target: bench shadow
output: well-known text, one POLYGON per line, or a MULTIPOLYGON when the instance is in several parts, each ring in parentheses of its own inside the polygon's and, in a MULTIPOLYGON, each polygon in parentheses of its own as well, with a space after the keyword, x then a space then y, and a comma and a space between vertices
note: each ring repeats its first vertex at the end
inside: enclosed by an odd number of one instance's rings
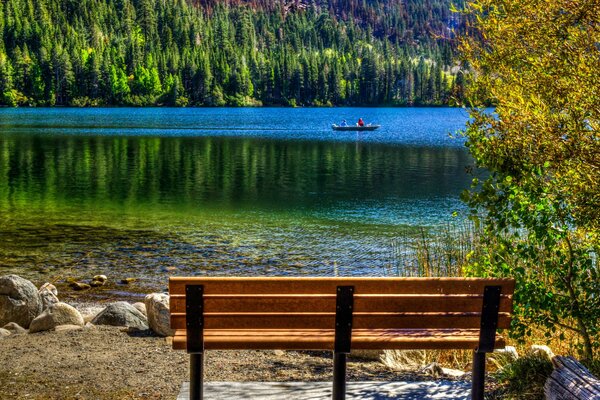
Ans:
MULTIPOLYGON (((424 386, 422 382, 372 382, 350 383, 347 391, 346 400, 425 400, 430 399, 465 400, 469 399, 469 386, 453 382, 439 381, 441 382, 429 382, 424 386)), ((251 400, 265 399, 274 400, 320 400, 331 399, 331 387, 320 382, 313 385, 309 383, 248 383, 218 382, 206 384, 206 399, 228 399, 251 400)))

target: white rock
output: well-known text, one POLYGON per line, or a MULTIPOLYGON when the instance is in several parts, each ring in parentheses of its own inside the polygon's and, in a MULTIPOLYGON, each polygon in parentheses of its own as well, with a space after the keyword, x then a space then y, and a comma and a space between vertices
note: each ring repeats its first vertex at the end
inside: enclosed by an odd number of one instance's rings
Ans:
POLYGON ((174 331, 170 327, 169 295, 162 293, 150 293, 145 298, 145 303, 149 326, 155 333, 161 336, 174 336, 174 331))
POLYGON ((31 282, 16 275, 8 275, 0 277, 0 327, 10 322, 14 322, 25 328, 29 327, 32 320, 42 312, 42 303, 36 287, 31 282))
POLYGON ((70 331, 77 330, 81 330, 83 327, 79 325, 67 324, 63 324, 65 325, 59 325, 54 328, 54 331, 59 332, 70 331))
POLYGON ((11 335, 11 332, 9 330, 2 328, 0 328, 0 338, 6 337, 11 335))
POLYGON ((135 308, 143 314, 147 316, 147 312, 145 304, 142 302, 137 302, 132 304, 134 308, 135 308))
POLYGON ((555 355, 551 349, 548 346, 544 345, 532 345, 529 350, 528 353, 534 355, 542 355, 546 356, 549 360, 553 360, 552 359, 555 355))
POLYGON ((518 353, 515 347, 513 346, 505 346, 505 348, 501 349, 496 349, 495 348, 494 353, 501 354, 508 358, 510 361, 514 361, 518 359, 519 357, 518 353))
POLYGON ((38 292, 40 296, 42 303, 42 308, 44 309, 48 308, 51 304, 55 304, 59 302, 58 296, 58 292, 56 288, 53 284, 49 283, 45 283, 45 284, 41 286, 38 292))
POLYGON ((465 375, 466 373, 463 371, 455 369, 445 368, 442 367, 442 374, 447 377, 459 378, 465 375))
POLYGON ((54 329, 56 326, 63 325, 74 325, 83 326, 84 322, 83 318, 79 312, 73 307, 65 303, 60 302, 51 305, 41 314, 33 320, 30 326, 30 333, 32 333, 54 329))

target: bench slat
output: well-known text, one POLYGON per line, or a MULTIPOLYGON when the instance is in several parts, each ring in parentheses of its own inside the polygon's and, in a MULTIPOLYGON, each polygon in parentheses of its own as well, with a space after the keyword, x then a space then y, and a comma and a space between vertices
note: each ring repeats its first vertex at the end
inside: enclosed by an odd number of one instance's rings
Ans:
MULTIPOLYGON (((204 308, 206 312, 335 312, 336 302, 336 295, 294 295, 290 294, 278 295, 208 295, 204 296, 204 308)), ((354 295, 354 312, 480 312, 482 308, 483 295, 470 295, 466 294, 458 295, 408 295, 404 294, 396 295, 362 295, 354 295)), ((171 313, 185 313, 185 295, 172 295, 170 299, 171 313)), ((512 308, 512 297, 505 295, 501 299, 499 312, 510 312, 512 308)))
POLYGON ((316 278, 310 277, 205 277, 198 278, 181 277, 171 277, 169 281, 169 291, 171 295, 178 294, 185 294, 185 284, 200 284, 205 285, 204 294, 279 294, 293 293, 298 294, 334 294, 337 286, 355 286, 355 294, 481 294, 486 285, 502 285, 502 293, 512 293, 514 289, 514 280, 508 279, 464 278, 378 278, 364 277, 342 278, 333 277, 329 278, 323 277, 316 278))
MULTIPOLYGON (((260 329, 266 327, 277 329, 322 329, 335 326, 335 313, 219 313, 208 313, 204 313, 205 329, 260 329)), ((380 312, 368 313, 354 312, 353 317, 353 328, 360 329, 377 329, 381 328, 410 329, 430 328, 475 329, 480 327, 481 321, 481 313, 476 312, 466 313, 443 313, 439 312, 423 313, 408 313, 380 312)), ((186 320, 184 313, 171 314, 171 328, 176 329, 184 329, 186 320)), ((510 324, 510 313, 499 313, 498 328, 508 328, 510 324)))
MULTIPOLYGON (((205 330, 205 350, 279 349, 298 350, 334 350, 334 330, 305 329, 289 331, 285 330, 205 330)), ((479 338, 479 330, 453 330, 445 329, 435 330, 431 329, 423 330, 396 330, 390 329, 368 330, 355 329, 352 336, 352 349, 473 349, 477 347, 479 338)), ((185 330, 177 330, 173 342, 173 348, 177 350, 185 350, 186 346, 185 330)), ((501 348, 505 346, 505 340, 498 335, 496 341, 496 347, 501 348)))

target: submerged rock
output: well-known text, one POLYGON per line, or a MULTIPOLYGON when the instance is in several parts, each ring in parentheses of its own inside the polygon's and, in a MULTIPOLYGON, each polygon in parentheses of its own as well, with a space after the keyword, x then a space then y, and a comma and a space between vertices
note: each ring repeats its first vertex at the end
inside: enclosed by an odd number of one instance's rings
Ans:
POLYGON ((93 281, 97 281, 100 282, 105 283, 108 279, 106 275, 97 275, 92 278, 93 281))
POLYGON ((91 288, 92 287, 88 284, 80 282, 71 282, 70 285, 71 288, 75 290, 86 290, 91 288))
POLYGON ((29 327, 31 322, 42 310, 42 301, 36 287, 29 281, 16 275, 8 275, 0 277, 0 327, 10 322, 14 322, 25 328, 29 327))
POLYGON ((149 328, 147 318, 138 310, 128 303, 123 301, 111 303, 90 322, 95 325, 101 325, 122 326, 129 327, 141 330, 146 330, 149 328))
POLYGON ((161 293, 153 293, 145 296, 145 307, 146 307, 149 325, 152 330, 153 331, 160 336, 173 336, 174 332, 170 326, 169 294, 161 293))
POLYGON ((135 278, 127 278, 120 280, 120 283, 123 284, 128 284, 136 282, 138 280, 135 278))
POLYGON ((60 302, 50 306, 41 314, 32 321, 30 328, 30 333, 33 333, 53 329, 57 326, 62 325, 74 325, 83 326, 84 322, 83 318, 79 312, 73 307, 65 303, 60 302))

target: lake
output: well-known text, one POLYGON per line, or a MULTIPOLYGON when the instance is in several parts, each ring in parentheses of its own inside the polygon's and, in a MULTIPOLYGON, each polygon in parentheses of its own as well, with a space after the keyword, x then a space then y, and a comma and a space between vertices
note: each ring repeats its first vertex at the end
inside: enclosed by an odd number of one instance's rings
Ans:
POLYGON ((452 221, 452 212, 463 209, 458 196, 471 182, 465 170, 472 162, 461 140, 449 136, 463 127, 469 116, 464 110, 447 108, 297 108, 171 109, 167 108, 39 109, 0 109, 0 274, 17 273, 38 283, 49 280, 82 279, 106 273, 113 282, 128 276, 139 279, 133 286, 110 285, 98 292, 98 296, 124 297, 129 292, 163 289, 168 275, 384 275, 395 273, 393 243, 400 236, 423 227, 430 230, 452 221), (333 132, 330 126, 344 119, 354 122, 358 117, 383 126, 373 133, 333 132))

